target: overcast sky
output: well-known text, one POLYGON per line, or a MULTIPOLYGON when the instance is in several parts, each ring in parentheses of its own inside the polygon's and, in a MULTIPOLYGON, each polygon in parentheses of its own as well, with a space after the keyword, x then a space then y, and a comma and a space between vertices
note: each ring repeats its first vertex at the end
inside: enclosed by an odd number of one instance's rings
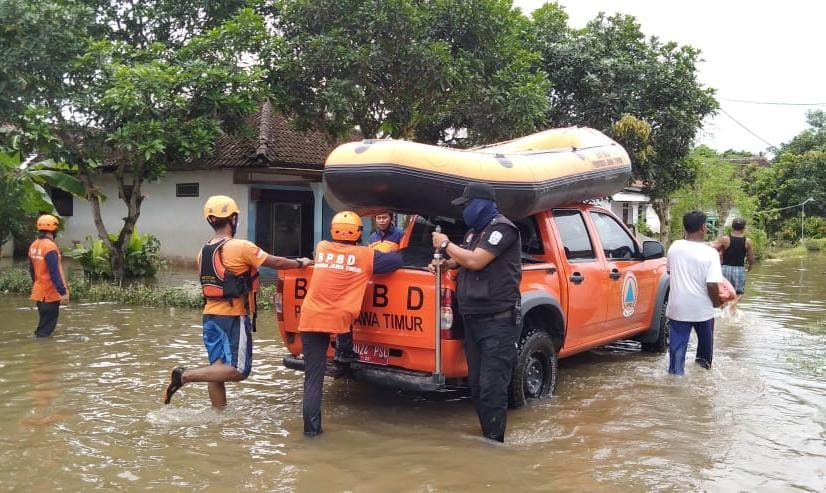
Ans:
MULTIPOLYGON (((823 52, 826 47, 826 3, 821 0, 750 1, 742 0, 696 0, 686 1, 658 0, 561 0, 573 27, 582 27, 601 11, 612 14, 617 12, 634 16, 647 36, 655 35, 664 41, 672 41, 699 48, 705 61, 698 66, 702 84, 718 89, 716 96, 722 109, 716 117, 707 121, 698 140, 720 151, 731 149, 755 152, 765 151, 769 144, 776 146, 788 141, 807 127, 804 114, 811 109, 826 110, 826 57, 823 52), (739 102, 735 100, 785 104, 758 104, 739 102), (802 106, 810 103, 820 103, 820 106, 802 106)), ((542 0, 514 0, 514 4, 528 14, 546 2, 542 0)))

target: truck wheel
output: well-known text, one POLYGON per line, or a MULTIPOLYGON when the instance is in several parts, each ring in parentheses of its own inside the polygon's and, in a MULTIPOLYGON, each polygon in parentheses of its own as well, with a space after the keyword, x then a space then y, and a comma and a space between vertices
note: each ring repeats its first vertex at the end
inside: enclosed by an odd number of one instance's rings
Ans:
POLYGON ((516 360, 509 389, 509 407, 513 409, 523 407, 529 399, 535 399, 551 394, 555 390, 558 366, 556 352, 550 337, 545 331, 533 331, 521 341, 516 360))
POLYGON ((657 353, 663 353, 667 351, 669 346, 669 329, 666 316, 665 314, 668 301, 669 300, 665 299, 661 308, 658 338, 654 342, 648 343, 643 342, 641 346, 642 352, 657 353))

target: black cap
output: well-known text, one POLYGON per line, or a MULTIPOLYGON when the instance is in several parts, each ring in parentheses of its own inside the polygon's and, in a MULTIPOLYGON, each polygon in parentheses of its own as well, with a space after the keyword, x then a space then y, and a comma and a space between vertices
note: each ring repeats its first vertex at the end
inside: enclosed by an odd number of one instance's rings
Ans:
POLYGON ((463 192, 462 196, 455 199, 451 202, 453 205, 462 206, 472 199, 477 198, 495 201, 495 192, 493 187, 486 183, 472 182, 467 184, 463 192))

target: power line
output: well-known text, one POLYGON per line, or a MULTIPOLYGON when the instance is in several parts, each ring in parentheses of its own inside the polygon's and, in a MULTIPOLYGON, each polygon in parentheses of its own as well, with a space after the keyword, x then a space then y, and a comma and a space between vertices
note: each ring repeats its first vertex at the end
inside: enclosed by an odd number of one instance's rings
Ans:
POLYGON ((771 148, 776 148, 776 146, 770 143, 766 140, 761 137, 741 123, 727 112, 720 106, 720 111, 741 127, 755 137, 766 144, 771 148))
POLYGON ((793 208, 801 207, 806 203, 814 201, 811 197, 809 197, 801 203, 784 207, 759 211, 758 211, 753 214, 760 214, 780 211, 793 208))
POLYGON ((751 104, 766 105, 791 106, 826 106, 826 102, 812 103, 783 102, 758 101, 752 100, 731 99, 726 98, 718 98, 722 101, 726 101, 730 102, 751 104))

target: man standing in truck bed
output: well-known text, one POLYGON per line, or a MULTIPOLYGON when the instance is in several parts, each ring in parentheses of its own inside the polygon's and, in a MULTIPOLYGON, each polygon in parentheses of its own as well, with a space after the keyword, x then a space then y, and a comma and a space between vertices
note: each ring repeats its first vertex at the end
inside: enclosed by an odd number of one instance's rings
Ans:
POLYGON ((463 207, 463 218, 469 229, 461 246, 451 243, 445 234, 433 232, 433 247, 442 249, 451 259, 444 263, 447 268, 459 268, 457 283, 458 308, 463 317, 465 334, 464 344, 467 361, 469 385, 484 437, 504 443, 507 416, 508 390, 514 365, 520 317, 521 245, 518 229, 510 220, 498 213, 494 189, 487 183, 468 183, 462 195, 451 203, 463 207))

